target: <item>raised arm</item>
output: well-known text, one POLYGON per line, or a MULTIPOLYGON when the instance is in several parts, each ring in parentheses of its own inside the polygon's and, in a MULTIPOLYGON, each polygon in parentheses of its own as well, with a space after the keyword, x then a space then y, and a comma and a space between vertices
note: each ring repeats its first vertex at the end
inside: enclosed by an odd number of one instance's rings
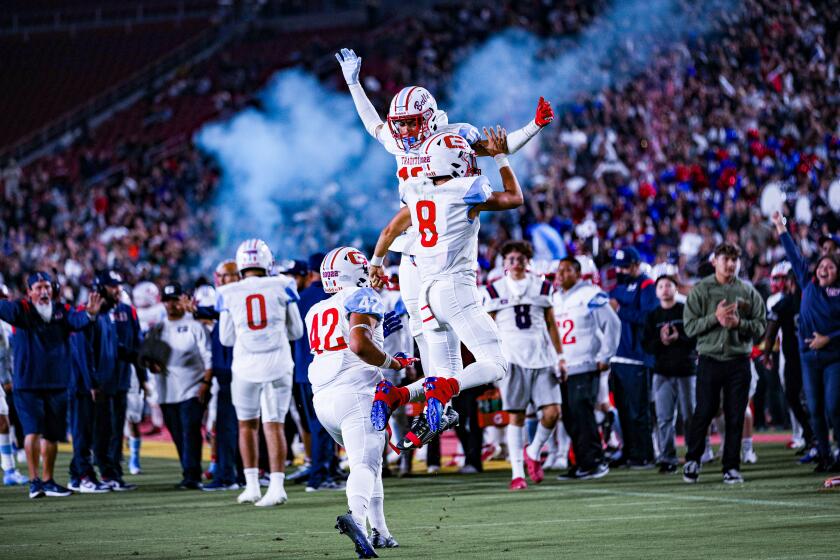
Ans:
MULTIPOLYGON (((510 154, 514 154, 522 148, 546 126, 553 121, 555 115, 550 103, 541 96, 538 101, 535 118, 527 123, 525 126, 512 132, 508 136, 506 153, 510 154)), ((488 140, 480 140, 471 145, 478 156, 486 156, 493 155, 488 152, 487 147, 488 140)))
POLYGON ((517 208, 523 204, 524 197, 518 181, 504 154, 507 152, 507 133, 503 128, 497 127, 496 131, 484 129, 484 132, 488 139, 487 149, 488 155, 492 155, 496 161, 502 180, 504 191, 500 192, 493 192, 486 201, 473 207, 469 213, 472 220, 482 211, 503 211, 517 208))
POLYGON ((375 247, 373 257, 370 262, 370 268, 369 277, 371 286, 377 289, 384 286, 384 282, 382 278, 384 274, 383 262, 388 249, 396 238, 406 230, 411 224, 411 215, 408 207, 402 207, 394 216, 389 223, 380 234, 375 247))
POLYGON ((795 243, 786 228, 786 219, 782 216, 780 212, 774 212, 771 218, 784 249, 788 260, 791 264, 798 284, 802 290, 806 286, 809 280, 809 267, 807 262, 803 259, 801 254, 795 243))
POLYGON ((335 56, 339 63, 353 100, 358 114, 367 132, 378 140, 384 123, 369 100, 359 81, 359 76, 362 58, 357 56, 352 49, 343 48, 335 56))

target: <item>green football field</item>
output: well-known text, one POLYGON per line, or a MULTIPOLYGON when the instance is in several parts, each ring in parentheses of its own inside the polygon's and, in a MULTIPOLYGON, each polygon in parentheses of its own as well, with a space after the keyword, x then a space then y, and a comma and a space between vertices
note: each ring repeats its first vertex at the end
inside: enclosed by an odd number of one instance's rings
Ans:
MULTIPOLYGON (((571 559, 610 558, 669 559, 840 559, 840 492, 818 492, 824 476, 813 474, 811 468, 794 464, 792 453, 776 444, 758 447, 760 463, 744 468, 746 484, 732 488, 720 483, 719 464, 706 467, 698 485, 685 485, 679 475, 660 475, 654 471, 614 471, 602 480, 583 482, 558 482, 550 472, 545 482, 524 492, 509 493, 507 472, 498 470, 480 475, 441 475, 385 480, 386 507, 390 528, 402 548, 382 551, 381 558, 571 559)), ((267 510, 235 504, 236 493, 209 493, 175 490, 172 485, 179 477, 175 460, 146 459, 144 475, 130 478, 141 486, 136 492, 29 500, 22 489, 0 488, 0 559, 44 558, 63 559, 134 558, 355 558, 350 541, 333 530, 336 515, 346 511, 344 492, 304 493, 302 486, 291 486, 287 505, 267 510)), ((67 455, 62 454, 59 472, 66 472, 67 455)))

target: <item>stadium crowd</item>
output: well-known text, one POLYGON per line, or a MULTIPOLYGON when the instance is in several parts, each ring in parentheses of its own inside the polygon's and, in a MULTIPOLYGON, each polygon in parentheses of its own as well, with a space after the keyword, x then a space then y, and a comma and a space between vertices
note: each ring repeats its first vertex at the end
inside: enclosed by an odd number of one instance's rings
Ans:
MULTIPOLYGON (((561 424, 570 435, 577 466, 567 478, 603 477, 609 466, 676 471, 675 426, 681 416, 688 447, 683 476, 696 481, 702 463, 715 459, 707 439, 723 391, 726 441, 722 455, 725 481, 740 482, 740 462, 753 462, 752 428, 799 426, 793 445, 822 472, 839 470, 829 436, 840 428, 840 290, 837 279, 840 214, 829 205, 829 187, 840 171, 837 11, 825 2, 781 3, 750 0, 730 19, 722 18, 712 34, 669 46, 635 77, 561 108, 559 120, 543 132, 528 164, 532 171, 522 211, 489 221, 479 255, 483 281, 491 286, 510 270, 508 240, 552 235, 562 239, 559 252, 518 248, 534 272, 552 280, 558 293, 570 292, 585 277, 606 290, 605 319, 594 320, 605 334, 618 319, 616 345, 586 387, 569 369, 561 424), (600 372, 609 370, 614 406, 599 393, 600 372), (710 295, 725 285, 727 306, 710 295), (762 196, 776 185, 783 201, 762 196), (770 214, 775 208, 790 218, 789 224, 770 214), (589 260, 561 259, 567 255, 590 255, 589 260)), ((70 487, 89 493, 133 489, 122 475, 122 434, 130 393, 140 394, 152 376, 157 393, 146 408, 159 404, 182 461, 182 488, 201 488, 200 445, 205 406, 215 410, 217 471, 206 489, 235 488, 247 478, 237 451, 228 398, 230 357, 219 340, 208 284, 194 263, 214 234, 210 206, 219 173, 194 147, 150 159, 150 148, 166 138, 130 137, 112 149, 94 148, 95 131, 68 151, 38 160, 22 169, 11 160, 2 171, 0 270, 7 295, 22 297, 0 304, 0 318, 16 329, 4 329, 3 379, 20 437, 3 436, 4 415, 0 413, 0 450, 9 484, 23 481, 11 461, 12 441, 26 450, 29 478, 45 481, 35 495, 65 495, 69 492, 54 481, 55 444, 67 436, 65 407, 70 404, 74 454, 70 487), (144 370, 155 361, 142 362, 140 332, 182 321, 190 326, 160 336, 191 336, 169 368, 186 382, 144 370), (118 287, 135 297, 134 308, 157 308, 158 319, 141 321, 118 287), (127 288, 146 280, 156 284, 142 303, 127 288), (44 359, 64 369, 51 371, 44 359)), ((541 2, 510 2, 496 6, 445 7, 382 30, 357 49, 371 52, 371 78, 364 83, 377 107, 385 107, 402 84, 418 83, 441 90, 465 39, 473 44, 511 23, 542 35, 574 33, 599 14, 600 4, 569 2, 550 10, 541 2), (456 35, 446 23, 454 18, 464 26, 456 35)), ((295 408, 280 422, 297 428, 310 461, 296 476, 314 490, 341 487, 342 474, 333 444, 313 413, 305 375, 309 338, 294 341, 296 364, 295 408)), ((249 104, 261 72, 257 62, 232 85, 191 75, 148 102, 148 122, 170 118, 160 105, 188 89, 215 101, 223 113, 249 104)), ((466 473, 482 470, 483 434, 500 450, 503 442, 490 417, 508 409, 482 391, 463 396, 459 405, 469 419, 459 431, 466 473)), ((303 317, 305 294, 318 302, 320 256, 281 269, 295 281, 303 317)), ((569 466, 560 427, 546 437, 549 466, 569 466)), ((524 466, 534 481, 540 447, 525 453, 524 466)), ((214 272, 217 285, 239 273, 221 267, 214 272)), ((427 464, 434 471, 440 452, 428 445, 427 464)), ((530 439, 547 423, 532 418, 530 439)), ((300 60, 315 67, 320 57, 308 55, 300 60)), ((411 459, 400 461, 401 472, 410 473, 411 459)), ((516 473, 518 453, 508 449, 516 473)))

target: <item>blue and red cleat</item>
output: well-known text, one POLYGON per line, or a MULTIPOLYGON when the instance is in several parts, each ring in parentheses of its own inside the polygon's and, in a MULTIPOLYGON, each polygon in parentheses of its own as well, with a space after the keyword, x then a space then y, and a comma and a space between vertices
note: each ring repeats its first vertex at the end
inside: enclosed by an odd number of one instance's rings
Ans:
POLYGON ((373 427, 379 431, 384 430, 388 424, 389 419, 392 413, 400 406, 407 404, 409 400, 409 392, 407 388, 394 386, 392 383, 386 380, 382 380, 377 384, 370 416, 373 427))
POLYGON ((428 425, 433 432, 439 432, 445 406, 453 396, 457 394, 460 388, 457 382, 454 378, 433 377, 426 377, 424 383, 424 388, 426 400, 426 414, 428 425))

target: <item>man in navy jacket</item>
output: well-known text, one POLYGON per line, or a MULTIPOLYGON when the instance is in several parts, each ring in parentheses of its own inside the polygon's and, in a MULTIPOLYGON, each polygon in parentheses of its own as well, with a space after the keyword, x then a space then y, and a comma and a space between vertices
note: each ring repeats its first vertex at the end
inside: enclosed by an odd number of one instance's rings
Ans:
POLYGON ((102 304, 99 294, 91 293, 86 311, 76 311, 53 301, 53 291, 50 274, 36 271, 27 278, 28 298, 17 301, 0 301, 0 318, 16 328, 13 341, 14 359, 13 383, 15 404, 25 433, 25 447, 30 479, 30 499, 45 496, 68 496, 72 492, 53 481, 53 475, 58 441, 66 436, 67 387, 69 382, 71 357, 69 340, 71 332, 85 328, 98 313, 102 304), (42 440, 44 449, 43 479, 38 477, 42 440))
POLYGON ((144 369, 135 369, 134 363, 140 346, 140 326, 136 311, 133 307, 120 301, 122 278, 116 271, 106 271, 96 277, 93 288, 102 298, 102 311, 92 328, 93 363, 95 396, 94 411, 94 433, 93 450, 103 483, 115 491, 126 491, 136 489, 135 485, 126 483, 123 479, 122 461, 123 433, 126 415, 127 394, 131 381, 131 375, 137 374, 142 387, 145 380, 144 369))
POLYGON ((622 429, 624 444, 622 462, 626 461, 631 468, 653 468, 652 424, 650 414, 648 368, 653 366, 652 358, 642 348, 642 340, 647 314, 659 306, 654 282, 640 271, 641 259, 637 249, 630 247, 617 250, 613 261, 618 273, 616 286, 610 293, 610 304, 617 313, 621 321, 621 339, 616 355, 611 361, 613 389, 622 429))

